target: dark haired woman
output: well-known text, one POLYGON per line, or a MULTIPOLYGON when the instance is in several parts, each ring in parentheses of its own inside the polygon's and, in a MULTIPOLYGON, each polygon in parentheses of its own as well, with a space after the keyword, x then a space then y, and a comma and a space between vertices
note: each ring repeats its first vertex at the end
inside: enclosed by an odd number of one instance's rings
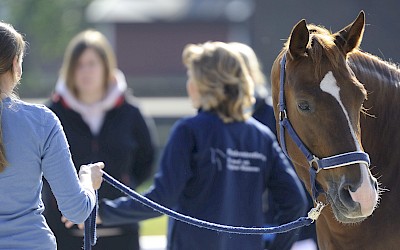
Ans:
MULTIPOLYGON (((50 107, 59 117, 64 128, 71 147, 72 156, 76 166, 82 162, 103 161, 107 166, 107 172, 124 183, 134 188, 138 186, 152 174, 152 164, 154 156, 154 146, 148 122, 142 115, 132 96, 127 93, 127 86, 124 75, 117 69, 115 55, 109 43, 103 34, 94 30, 86 30, 73 38, 66 50, 61 72, 50 107)), ((139 249, 138 234, 138 224, 131 224, 123 226, 98 228, 99 241, 93 249, 127 249, 132 250, 139 249)), ((77 228, 66 229, 60 220, 60 216, 55 208, 47 217, 58 238, 58 249, 81 249, 83 231, 77 228)), ((116 198, 122 196, 119 191, 108 185, 104 185, 99 192, 99 198, 116 198)))

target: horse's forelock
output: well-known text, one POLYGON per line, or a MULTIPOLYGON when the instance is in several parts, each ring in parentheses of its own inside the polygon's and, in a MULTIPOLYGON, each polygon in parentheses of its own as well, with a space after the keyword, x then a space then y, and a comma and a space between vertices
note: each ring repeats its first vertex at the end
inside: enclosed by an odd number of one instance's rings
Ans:
MULTIPOLYGON (((309 40, 307 47, 307 56, 311 59, 313 66, 313 71, 315 78, 322 79, 324 75, 324 67, 328 64, 331 71, 340 72, 345 71, 350 69, 346 64, 347 56, 343 52, 341 48, 335 43, 336 35, 327 29, 323 27, 312 24, 308 24, 307 27, 310 33, 309 40)), ((290 39, 285 44, 280 54, 281 56, 289 51, 290 39)), ((355 48, 350 54, 355 52, 359 52, 359 48, 355 48)))
POLYGON ((329 33, 329 34, 325 33, 323 34, 315 33, 310 36, 310 41, 307 52, 309 56, 313 62, 314 66, 314 71, 315 77, 319 79, 323 76, 324 72, 323 71, 323 66, 327 64, 322 62, 325 60, 328 60, 328 64, 332 67, 332 70, 336 71, 345 70, 344 66, 345 58, 343 54, 340 50, 335 44, 333 35, 329 33))
MULTIPOLYGON (((341 68, 343 62, 345 62, 345 58, 343 54, 340 49, 335 43, 335 36, 332 32, 321 26, 310 24, 307 27, 310 33, 309 41, 307 47, 307 54, 311 59, 314 65, 314 74, 316 78, 321 79, 323 76, 323 65, 327 65, 322 63, 324 60, 328 60, 329 65, 331 66, 333 70, 343 70, 346 68, 341 68)), ((289 39, 285 44, 283 51, 289 51, 289 39)))

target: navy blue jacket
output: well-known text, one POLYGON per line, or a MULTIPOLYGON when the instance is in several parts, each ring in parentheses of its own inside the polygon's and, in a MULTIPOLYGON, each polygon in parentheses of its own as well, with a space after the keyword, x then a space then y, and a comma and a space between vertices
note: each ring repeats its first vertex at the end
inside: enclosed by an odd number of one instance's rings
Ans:
POLYGON ((276 135, 276 122, 274 114, 273 107, 267 103, 267 101, 263 98, 256 98, 256 102, 254 106, 253 118, 270 128, 272 132, 276 135))
MULTIPOLYGON (((257 227, 263 226, 262 195, 265 189, 269 189, 274 201, 279 207, 278 219, 280 223, 285 223, 298 218, 303 213, 305 200, 305 196, 299 180, 282 153, 273 133, 266 127, 252 118, 244 122, 224 123, 216 114, 209 112, 200 112, 197 116, 180 120, 175 125, 162 156, 160 168, 156 175, 154 185, 146 195, 150 199, 181 213, 212 222, 236 226, 257 227)), ((238 235, 216 232, 199 228, 170 219, 168 233, 168 249, 173 250, 224 250, 263 249, 261 235, 238 235)), ((128 198, 121 198, 112 201, 102 200, 99 209, 99 214, 104 224, 109 225, 133 222, 159 216, 160 214, 128 198)), ((287 249, 287 239, 278 236, 273 249, 287 249)))

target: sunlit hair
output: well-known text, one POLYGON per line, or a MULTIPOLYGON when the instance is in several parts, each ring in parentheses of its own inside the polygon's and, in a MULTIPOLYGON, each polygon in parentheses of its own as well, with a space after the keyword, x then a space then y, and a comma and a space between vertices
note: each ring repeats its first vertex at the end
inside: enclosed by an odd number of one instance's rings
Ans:
POLYGON ((249 73, 253 80, 255 85, 255 94, 257 97, 266 98, 270 95, 266 85, 266 79, 261 67, 261 65, 253 49, 249 46, 245 44, 236 42, 229 43, 229 46, 230 45, 240 53, 249 71, 249 73))
POLYGON ((260 84, 264 85, 266 81, 265 77, 262 71, 260 64, 256 55, 253 49, 247 45, 242 43, 234 42, 228 44, 232 46, 233 46, 241 55, 242 56, 251 76, 252 77, 255 84, 260 84))
POLYGON ((253 104, 254 84, 242 58, 239 53, 226 43, 218 42, 207 42, 203 44, 190 44, 185 47, 183 53, 183 63, 191 73, 194 83, 198 88, 200 96, 200 106, 203 110, 210 111, 215 111, 224 122, 243 121, 251 116, 251 108, 253 104))
POLYGON ((62 67, 60 72, 61 76, 65 81, 66 85, 71 92, 76 96, 78 95, 74 76, 79 59, 84 52, 88 49, 92 49, 100 56, 104 69, 104 81, 103 85, 106 90, 110 82, 112 82, 114 72, 117 66, 114 52, 109 42, 105 36, 101 33, 97 31, 93 30, 87 30, 80 33, 73 38, 70 42, 67 48, 65 53, 62 67))
MULTIPOLYGON (((16 31, 11 25, 0 21, 0 76, 10 72, 12 76, 13 80, 14 87, 20 81, 20 76, 14 71, 14 67, 13 63, 15 58, 17 57, 19 63, 22 58, 25 51, 25 42, 21 34, 16 31)), ((0 126, 0 172, 4 171, 4 170, 8 163, 5 156, 5 150, 3 142, 2 130, 0 126)))

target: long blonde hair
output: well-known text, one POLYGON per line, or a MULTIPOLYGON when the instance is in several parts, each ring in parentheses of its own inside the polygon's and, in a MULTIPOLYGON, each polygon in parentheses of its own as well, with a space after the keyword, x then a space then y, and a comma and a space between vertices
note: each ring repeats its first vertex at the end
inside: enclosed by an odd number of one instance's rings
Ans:
MULTIPOLYGON (((11 25, 0 21, 0 75, 2 76, 7 73, 10 72, 12 76, 14 87, 19 81, 20 76, 14 71, 14 60, 17 56, 18 60, 22 60, 22 57, 25 51, 25 42, 21 34, 16 31, 11 25)), ((5 167, 9 164, 6 159, 1 126, 0 127, 0 172, 4 171, 5 167)), ((0 115, 1 118, 1 112, 0 115)))
POLYGON ((243 121, 251 116, 251 110, 254 100, 253 96, 254 92, 254 83, 242 58, 239 53, 226 43, 218 42, 207 42, 203 44, 190 44, 185 47, 183 53, 183 62, 187 69, 191 71, 193 79, 198 88, 200 96, 200 106, 203 110, 210 111, 215 111, 224 122, 243 121))

